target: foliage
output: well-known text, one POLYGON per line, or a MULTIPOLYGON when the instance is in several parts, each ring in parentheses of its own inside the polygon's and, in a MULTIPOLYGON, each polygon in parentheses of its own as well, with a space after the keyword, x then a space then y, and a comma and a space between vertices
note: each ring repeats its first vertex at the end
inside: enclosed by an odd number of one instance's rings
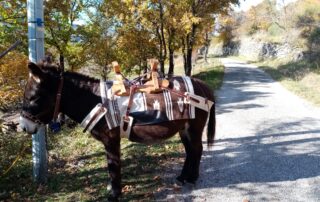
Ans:
POLYGON ((1 99, 0 100, 0 110, 6 111, 16 105, 19 100, 20 102, 22 95, 24 82, 27 77, 28 72, 26 67, 27 65, 27 59, 25 55, 20 53, 16 51, 13 51, 0 60, 0 95, 1 99))
POLYGON ((220 39, 218 40, 224 43, 222 44, 229 44, 235 37, 235 28, 238 26, 236 20, 230 15, 225 15, 220 22, 219 35, 218 39, 220 39))
POLYGON ((12 0, 8 0, 6 1, 0 1, 0 49, 1 49, 14 43, 18 40, 23 41, 22 46, 17 47, 19 50, 25 53, 27 52, 27 39, 26 35, 27 31, 27 22, 26 15, 27 17, 26 4, 26 0, 18 0, 20 1, 12 0))
MULTIPOLYGON (((214 22, 213 15, 216 14, 226 12, 231 3, 238 3, 238 0, 210 1, 202 1, 198 0, 190 1, 162 0, 158 1, 151 0, 147 1, 124 1, 122 4, 118 1, 105 1, 107 15, 116 17, 117 26, 115 27, 117 32, 121 34, 123 31, 134 30, 141 33, 150 41, 152 46, 158 49, 157 57, 159 58, 161 66, 161 71, 164 72, 164 63, 168 56, 170 61, 170 66, 172 66, 173 52, 180 48, 185 56, 185 66, 186 74, 190 75, 192 67, 192 63, 191 59, 193 50, 197 45, 203 45, 205 41, 201 40, 206 33, 211 31, 214 22), (170 54, 167 54, 169 48, 170 54)), ((134 41, 137 36, 133 36, 130 34, 130 40, 134 41)), ((144 52, 138 51, 136 52, 140 54, 145 54, 144 52)), ((139 50, 139 46, 135 46, 134 48, 139 50)), ((150 55, 154 55, 153 51, 150 55)), ((140 56, 139 58, 146 59, 140 56)), ((119 35, 119 37, 125 37, 120 35, 119 35)))
POLYGON ((311 0, 309 0, 305 2, 299 2, 299 6, 303 6, 304 10, 300 10, 299 14, 296 20, 296 24, 297 28, 301 29, 301 36, 306 39, 305 44, 311 54, 316 54, 317 56, 320 55, 320 39, 319 41, 320 34, 318 22, 320 22, 320 2, 315 2, 311 0))
MULTIPOLYGON (((244 39, 250 39, 258 43, 269 44, 267 43, 279 44, 279 47, 289 47, 294 53, 296 59, 297 51, 304 55, 304 58, 317 59, 320 47, 318 40, 317 30, 319 26, 320 16, 320 1, 316 0, 299 0, 288 4, 284 4, 284 1, 277 1, 277 3, 273 0, 264 0, 259 4, 250 8, 247 12, 231 12, 227 15, 219 17, 219 21, 222 27, 220 37, 225 44, 232 44, 230 41, 235 42, 244 39)), ((278 50, 285 53, 286 51, 278 50)))
POLYGON ((58 4, 54 1, 45 1, 44 7, 45 9, 45 32, 46 44, 50 47, 54 47, 59 55, 59 60, 62 65, 64 65, 64 58, 66 58, 68 63, 69 68, 72 72, 76 69, 81 67, 85 63, 87 59, 83 49, 79 48, 83 45, 78 41, 79 29, 82 26, 76 24, 76 21, 80 19, 81 13, 87 1, 83 0, 65 0, 58 4))
MULTIPOLYGON (((308 39, 310 44, 314 44, 318 46, 317 48, 319 49, 320 45, 320 27, 316 28, 311 32, 311 33, 309 37, 309 39, 308 39)), ((318 50, 319 51, 320 53, 320 50, 318 50)))
MULTIPOLYGON (((231 3, 232 4, 238 3, 238 0, 208 1, 197 0, 189 1, 168 0, 128 1, 118 1, 114 0, 108 1, 64 0, 58 4, 54 1, 45 1, 45 25, 46 49, 48 49, 53 53, 55 57, 59 56, 60 63, 64 64, 64 59, 66 59, 66 67, 71 70, 75 70, 84 67, 88 62, 99 67, 100 75, 105 76, 106 69, 112 60, 117 59, 125 68, 126 72, 130 72, 132 67, 138 66, 140 70, 145 69, 147 65, 146 59, 154 57, 160 59, 161 70, 164 74, 164 66, 166 61, 170 60, 170 72, 172 72, 174 67, 173 57, 175 51, 181 50, 185 57, 185 68, 189 75, 192 68, 192 52, 195 47, 208 44, 208 33, 212 32, 214 21, 214 16, 219 13, 226 13, 231 3)), ((26 3, 24 0, 14 1, 10 0, 6 5, 12 12, 8 12, 3 9, 0 12, 12 17, 21 16, 26 17, 26 3)), ((12 26, 6 27, 16 29, 26 33, 26 22, 20 25, 16 19, 12 26)), ((6 37, 11 36, 2 31, 1 34, 5 34, 6 37)))
POLYGON ((207 84, 208 84, 211 89, 214 90, 219 89, 221 86, 223 81, 224 71, 224 67, 223 65, 218 59, 214 58, 210 58, 208 63, 204 62, 206 61, 201 61, 201 62, 197 64, 196 69, 197 70, 194 74, 193 77, 199 78, 207 84))

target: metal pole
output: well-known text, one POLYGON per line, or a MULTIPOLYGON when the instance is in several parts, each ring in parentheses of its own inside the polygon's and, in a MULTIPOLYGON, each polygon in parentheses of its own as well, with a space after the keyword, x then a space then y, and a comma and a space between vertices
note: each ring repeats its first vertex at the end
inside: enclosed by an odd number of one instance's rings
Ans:
MULTIPOLYGON (((27 0, 28 27, 29 51, 29 60, 33 62, 38 62, 44 58, 44 40, 43 9, 43 0, 27 0)), ((33 168, 33 178, 35 182, 40 183, 47 183, 47 168, 48 162, 46 144, 46 126, 41 126, 36 134, 32 134, 32 146, 33 168)))

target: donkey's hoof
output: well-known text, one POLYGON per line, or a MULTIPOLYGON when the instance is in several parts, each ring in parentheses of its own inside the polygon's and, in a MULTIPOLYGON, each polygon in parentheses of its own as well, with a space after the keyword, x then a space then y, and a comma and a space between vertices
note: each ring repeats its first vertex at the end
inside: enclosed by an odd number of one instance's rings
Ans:
POLYGON ((119 202, 119 198, 115 196, 109 196, 108 198, 108 202, 119 202))
POLYGON ((177 184, 181 186, 185 184, 185 180, 184 177, 180 176, 179 176, 176 178, 177 184))
POLYGON ((194 190, 196 188, 196 184, 194 183, 186 182, 184 185, 185 190, 194 190))
POLYGON ((186 183, 190 184, 195 186, 196 184, 196 180, 190 179, 186 179, 186 183))

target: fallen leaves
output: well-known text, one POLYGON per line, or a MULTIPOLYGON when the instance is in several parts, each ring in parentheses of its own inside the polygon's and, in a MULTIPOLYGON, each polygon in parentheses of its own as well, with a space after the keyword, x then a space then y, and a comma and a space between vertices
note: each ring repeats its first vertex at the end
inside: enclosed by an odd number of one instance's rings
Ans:
POLYGON ((122 189, 122 191, 123 193, 130 192, 134 190, 134 186, 130 185, 125 185, 122 189))
POLYGON ((155 180, 160 180, 162 178, 160 176, 156 176, 152 179, 155 180))

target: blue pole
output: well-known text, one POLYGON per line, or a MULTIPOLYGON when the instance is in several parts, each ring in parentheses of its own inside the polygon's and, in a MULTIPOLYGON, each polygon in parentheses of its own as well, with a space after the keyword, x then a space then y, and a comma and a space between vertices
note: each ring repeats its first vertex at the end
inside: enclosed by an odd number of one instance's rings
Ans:
MULTIPOLYGON (((43 6, 43 0, 27 0, 28 29, 29 55, 29 60, 33 62, 38 62, 44 58, 44 41, 43 6)), ((42 183, 42 184, 47 182, 47 168, 48 162, 46 144, 46 126, 41 126, 36 134, 32 134, 32 146, 33 168, 33 177, 34 181, 38 183, 42 183)))

